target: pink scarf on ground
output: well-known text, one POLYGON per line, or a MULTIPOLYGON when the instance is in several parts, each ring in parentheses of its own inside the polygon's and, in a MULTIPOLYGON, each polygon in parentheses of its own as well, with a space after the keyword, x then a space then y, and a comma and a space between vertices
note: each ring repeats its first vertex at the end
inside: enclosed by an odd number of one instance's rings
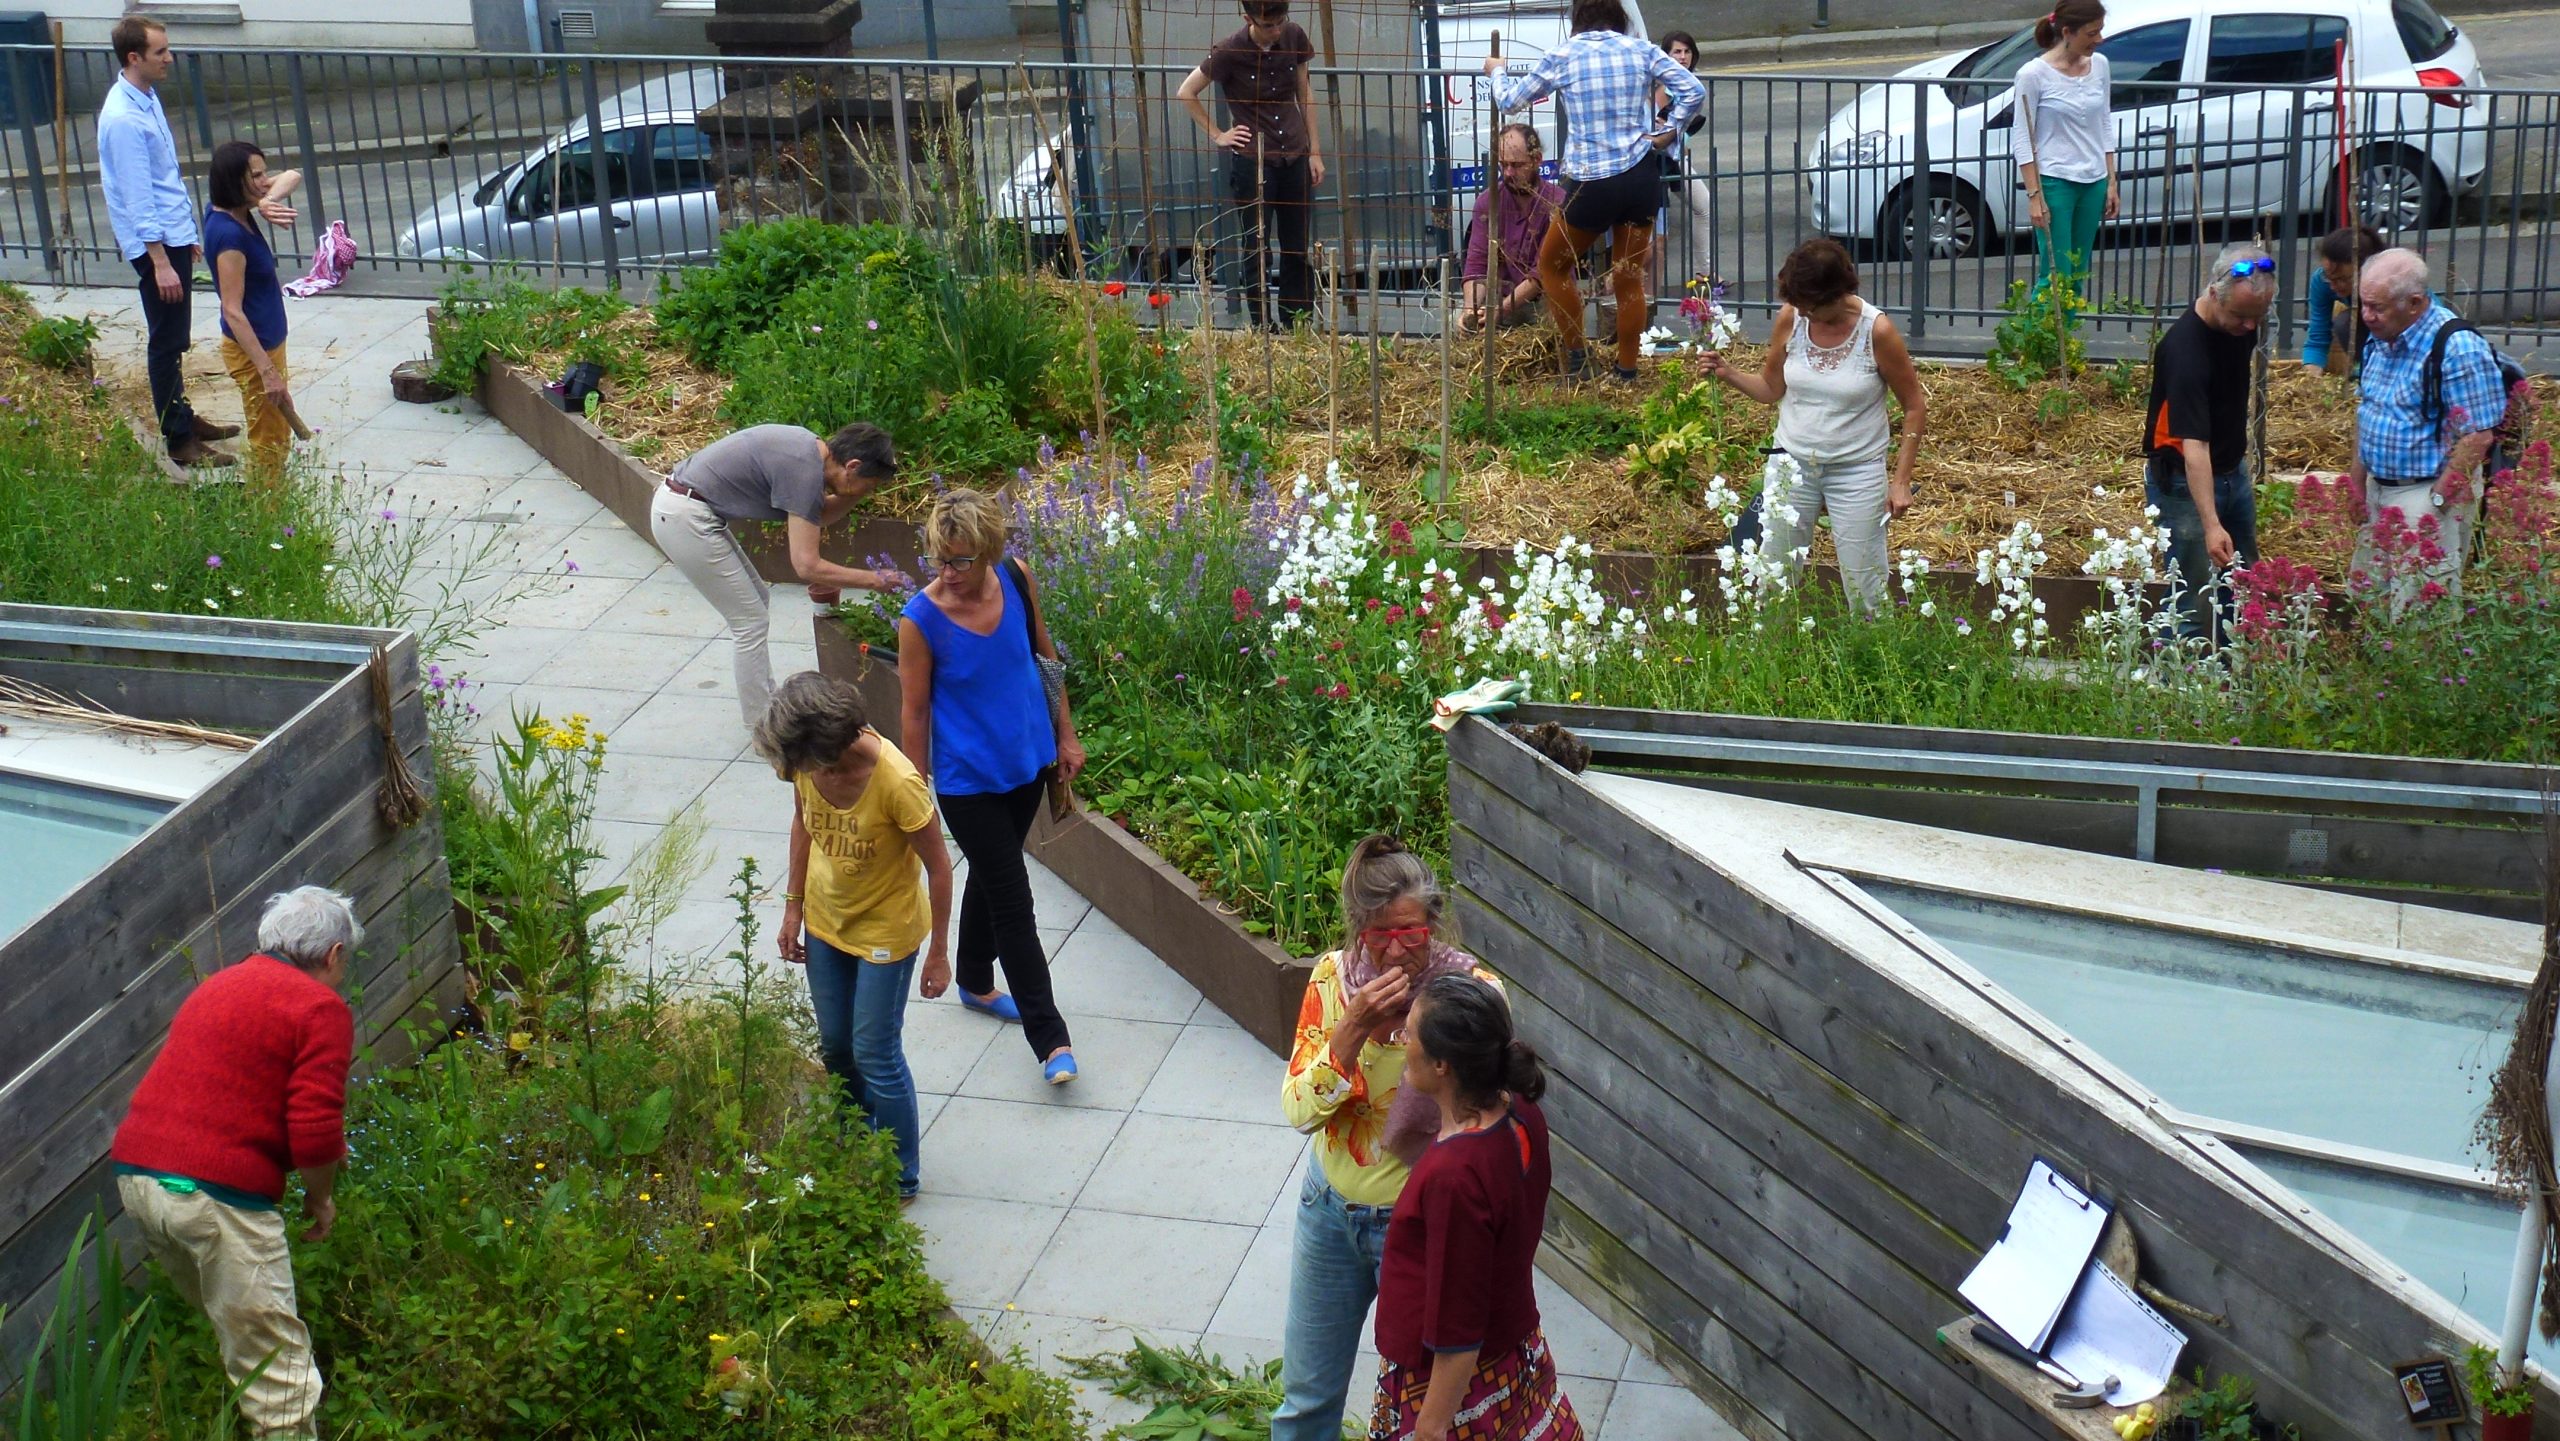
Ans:
MULTIPOLYGON (((1438 1135, 1441 1118, 1437 1102, 1399 1083, 1393 1095, 1382 1140, 1385 1150, 1411 1165, 1438 1135)), ((1439 975, 1472 973, 1482 965, 1475 957, 1435 939, 1431 944, 1425 965, 1413 982, 1415 990, 1439 975)), ((1365 943, 1355 936, 1343 954, 1342 983, 1345 1000, 1381 975, 1381 968, 1369 957, 1365 943)), ((1385 1038, 1388 1044, 1405 1045, 1407 1041, 1400 1028, 1385 1038)))
POLYGON ((345 280, 358 256, 357 248, 342 221, 332 221, 318 243, 310 271, 304 276, 286 283, 281 289, 297 298, 307 298, 335 288, 345 280))

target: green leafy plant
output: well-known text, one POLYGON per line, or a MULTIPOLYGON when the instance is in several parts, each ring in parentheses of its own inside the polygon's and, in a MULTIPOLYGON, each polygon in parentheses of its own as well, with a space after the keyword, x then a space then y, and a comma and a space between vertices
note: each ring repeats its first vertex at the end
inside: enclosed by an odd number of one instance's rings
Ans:
POLYGON ((465 275, 446 287, 429 318, 435 380, 465 394, 476 390, 483 365, 492 357, 520 363, 537 354, 563 353, 571 363, 596 363, 610 376, 627 370, 628 350, 611 329, 631 308, 618 295, 572 287, 544 290, 511 276, 494 279, 465 275))
POLYGON ((128 1290, 115 1244, 101 1235, 91 1250, 94 1219, 83 1220, 74 1234, 56 1286, 52 1309, 24 1361, 10 1370, 0 1395, 16 1392, 16 1441, 104 1441, 118 1434, 134 1399, 136 1378, 157 1330, 153 1301, 128 1290))
POLYGON ((2535 1410, 2533 1389, 2521 1376, 2509 1380, 2494 1348, 2473 1344, 2465 1347, 2461 1362, 2466 1385, 2473 1400, 2485 1416, 2523 1416, 2535 1410))
POLYGON ((2148 393, 2150 382, 2149 366, 2144 363, 2120 359, 2105 370, 2104 379, 2110 398, 2121 404, 2134 404, 2144 399, 2148 393))
POLYGON ((87 317, 65 317, 38 318, 27 325, 21 341, 23 350, 30 359, 55 370, 87 374, 93 367, 93 346, 100 333, 96 324, 87 317))
POLYGON ((655 306, 658 331, 681 347, 697 363, 723 372, 732 369, 743 341, 772 327, 796 293, 849 275, 889 270, 920 275, 936 263, 929 246, 913 232, 879 222, 851 228, 809 217, 789 217, 742 226, 727 233, 714 264, 687 273, 682 283, 655 306))
POLYGON ((1722 384, 1709 379, 1691 380, 1675 369, 1666 369, 1661 385, 1643 402, 1640 413, 1641 438, 1628 444, 1625 453, 1630 478, 1672 488, 1708 476, 1756 476, 1760 470, 1758 452, 1760 430, 1756 424, 1746 427, 1733 424, 1728 416, 1722 384))
POLYGON ((1564 459, 1614 454, 1645 437, 1647 422, 1620 403, 1585 400, 1540 404, 1507 399, 1488 413, 1481 399, 1465 401, 1452 415, 1452 437, 1488 443, 1499 448, 1508 461, 1544 468, 1564 459))
MULTIPOLYGON (((1282 1362, 1276 1358, 1258 1366, 1235 1367, 1198 1344, 1182 1348, 1159 1347, 1139 1336, 1127 1352, 1109 1356, 1060 1357, 1072 1376, 1107 1383, 1113 1395, 1151 1405, 1150 1411, 1139 1420, 1116 1427, 1108 1434, 1115 1441, 1269 1441, 1271 1415, 1283 1399, 1282 1362)), ((1345 1422, 1345 1437, 1365 1435, 1367 1427, 1345 1422)))
POLYGON ((2046 380, 2074 378, 2085 369, 2085 345, 2071 324, 2073 315, 2083 308, 2073 284, 2057 274, 2038 290, 2024 280, 2013 281, 1984 364, 1995 380, 2017 391, 2046 380))
POLYGON ((2259 1423, 2254 1404, 2254 1381, 2243 1375, 2226 1373, 2208 1382, 2206 1370, 2200 1366, 2195 1375, 2196 1391, 2180 1401, 2178 1414, 2192 1424, 2195 1441, 2257 1441, 2259 1423))

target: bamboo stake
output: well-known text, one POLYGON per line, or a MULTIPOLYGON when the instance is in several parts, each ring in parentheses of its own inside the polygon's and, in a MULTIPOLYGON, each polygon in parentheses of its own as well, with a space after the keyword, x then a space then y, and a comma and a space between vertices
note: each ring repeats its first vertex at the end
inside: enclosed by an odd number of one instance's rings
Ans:
POLYGON ((1439 259, 1438 276, 1443 321, 1440 328, 1441 378, 1439 414, 1440 452, 1435 502, 1435 526, 1441 529, 1445 540, 1445 527, 1438 524, 1444 521, 1451 483, 1451 418, 1452 374, 1450 333, 1452 266, 1450 256, 1444 255, 1439 259))
POLYGON ((1145 217, 1145 252, 1147 259, 1146 274, 1151 284, 1155 278, 1159 255, 1158 219, 1152 184, 1149 102, 1143 24, 1144 0, 1131 0, 1123 7, 1129 41, 1136 100, 1136 121, 1142 206, 1145 217))
MULTIPOLYGON (((1497 338, 1501 308, 1496 296, 1507 300, 1508 289, 1503 270, 1501 215, 1504 187, 1500 171, 1501 133, 1498 108, 1493 115, 1496 125, 1487 159, 1487 264, 1484 288, 1486 307, 1481 406, 1487 423, 1492 419, 1498 355, 1497 338)), ((1501 58, 1501 31, 1495 28, 1490 35, 1490 57, 1501 58)))
POLYGON ((1340 399, 1341 279, 1340 250, 1337 246, 1324 248, 1330 276, 1326 310, 1328 321, 1328 454, 1337 459, 1340 453, 1340 399))
MULTIPOLYGON (((1109 439, 1107 401, 1099 357, 1098 336, 1076 217, 1072 157, 1061 157, 1055 169, 1065 233, 1085 334, 1088 365, 1095 415, 1095 438, 1107 451, 1109 439)), ((1037 133, 1045 137, 1053 133, 1047 126, 1044 109, 1023 63, 1017 60, 1016 65, 1026 97, 1033 109, 1037 133)))
POLYGON ((1382 365, 1379 333, 1383 320, 1378 303, 1378 274, 1374 241, 1366 246, 1366 283, 1369 305, 1367 333, 1369 342, 1369 375, 1372 413, 1371 434, 1373 441, 1383 435, 1382 365))
MULTIPOLYGON (((1327 70, 1328 109, 1332 127, 1333 153, 1338 166, 1346 160, 1339 73, 1334 73, 1337 63, 1332 0, 1319 0, 1318 13, 1324 66, 1327 70)), ((1356 233, 1346 174, 1338 172, 1335 177, 1340 228, 1340 248, 1346 252, 1355 241, 1356 233)))
POLYGON ((1267 190, 1266 138, 1259 129, 1254 136, 1255 185, 1254 266, 1251 271, 1259 277, 1254 298, 1261 303, 1255 321, 1260 336, 1265 383, 1264 396, 1267 402, 1275 395, 1273 329, 1279 318, 1277 286, 1272 249, 1274 229, 1267 190))
POLYGON ((185 723, 148 719, 121 714, 85 697, 75 699, 36 683, 0 675, 0 712, 34 719, 90 725, 127 734, 209 745, 221 748, 246 751, 256 746, 253 738, 185 723))

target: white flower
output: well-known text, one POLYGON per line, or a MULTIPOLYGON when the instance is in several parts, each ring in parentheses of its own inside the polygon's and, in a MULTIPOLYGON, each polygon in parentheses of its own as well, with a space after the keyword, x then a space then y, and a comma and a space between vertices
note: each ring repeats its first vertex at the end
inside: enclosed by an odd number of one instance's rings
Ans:
POLYGON ((1969 620, 1959 619, 1956 626, 1956 631, 1959 636, 1969 636, 1973 633, 1969 620))
POLYGON ((219 611, 221 608, 218 602, 214 599, 209 597, 203 600, 203 605, 209 610, 219 611))
POLYGON ((817 1181, 813 1174, 805 1172, 795 1178, 795 1183, 802 1194, 810 1194, 816 1189, 817 1181))
POLYGON ((1924 617, 1933 617, 1935 613, 1934 601, 1924 600, 1919 607, 1919 613, 1924 617))

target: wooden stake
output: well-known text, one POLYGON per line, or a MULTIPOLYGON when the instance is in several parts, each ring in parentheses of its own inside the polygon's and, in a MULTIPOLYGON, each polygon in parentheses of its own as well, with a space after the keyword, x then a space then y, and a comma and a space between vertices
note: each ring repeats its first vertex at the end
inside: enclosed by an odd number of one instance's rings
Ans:
POLYGON ((1435 522, 1444 520, 1451 483, 1451 419, 1452 377, 1450 323, 1446 318, 1450 313, 1452 266, 1450 258, 1445 255, 1440 258, 1438 279, 1444 320, 1441 328, 1441 379, 1439 417, 1440 445, 1439 472, 1435 505, 1435 522))
POLYGON ((1378 303, 1378 272, 1374 245, 1372 241, 1366 248, 1366 285, 1370 310, 1367 329, 1369 344, 1369 375, 1372 410, 1371 435, 1375 438, 1383 435, 1382 362, 1380 352, 1380 330, 1383 320, 1378 303))
MULTIPOLYGON (((1486 421, 1490 422, 1494 409, 1494 392, 1498 357, 1497 336, 1501 306, 1498 299, 1507 301, 1508 287, 1504 280, 1501 219, 1503 185, 1500 172, 1501 129, 1498 109, 1493 117, 1497 123, 1487 161, 1487 267, 1483 290, 1486 304, 1481 405, 1486 421)), ((1490 35, 1490 56, 1498 60, 1501 55, 1501 31, 1495 28, 1490 35)))
POLYGON ((1139 150, 1139 168, 1145 231, 1146 278, 1152 287, 1159 261, 1158 219, 1152 185, 1149 101, 1142 14, 1145 0, 1132 0, 1123 7, 1128 33, 1136 100, 1136 127, 1139 150))
MULTIPOLYGON (((1333 72, 1337 64, 1332 0, 1319 0, 1318 9, 1320 39, 1327 76, 1328 107, 1332 128, 1333 153, 1338 166, 1346 160, 1339 74, 1333 72)), ((1347 253, 1356 238, 1356 229, 1350 204, 1347 172, 1338 172, 1335 178, 1340 229, 1340 249, 1347 253)), ((1337 286, 1337 304, 1341 303, 1337 286)))
POLYGON ((1327 297, 1326 313, 1329 321, 1328 360, 1328 421, 1329 457, 1338 458, 1340 453, 1340 419, 1339 384, 1341 288, 1340 252, 1338 247, 1328 247, 1325 252, 1331 280, 1327 297))

